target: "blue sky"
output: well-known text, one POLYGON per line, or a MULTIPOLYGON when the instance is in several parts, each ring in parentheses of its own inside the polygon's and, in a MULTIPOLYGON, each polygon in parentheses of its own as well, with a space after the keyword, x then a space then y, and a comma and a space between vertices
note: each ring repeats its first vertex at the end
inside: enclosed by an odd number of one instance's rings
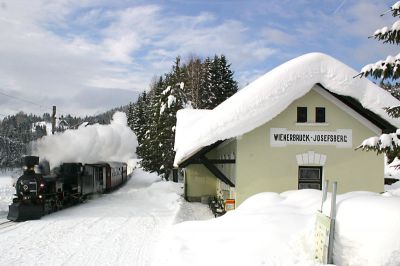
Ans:
POLYGON ((358 70, 365 65, 398 53, 397 46, 385 45, 367 37, 377 29, 395 22, 390 15, 380 17, 395 1, 317 0, 276 1, 234 0, 191 0, 160 1, 46 0, 25 1, 19 0, 0 0, 0 93, 0 116, 15 113, 20 110, 36 113, 50 112, 52 105, 57 105, 60 112, 80 115, 97 113, 119 105, 126 104, 140 91, 147 89, 152 78, 169 70, 175 57, 179 55, 184 59, 192 54, 204 57, 224 53, 231 63, 237 79, 242 87, 283 62, 308 52, 323 52, 331 55, 358 70))

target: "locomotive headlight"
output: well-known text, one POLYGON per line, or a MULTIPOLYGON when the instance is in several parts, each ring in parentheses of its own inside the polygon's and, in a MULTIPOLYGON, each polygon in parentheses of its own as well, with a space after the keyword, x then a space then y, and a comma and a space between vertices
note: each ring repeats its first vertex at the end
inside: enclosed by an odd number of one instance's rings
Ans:
POLYGON ((42 188, 46 185, 43 183, 41 183, 40 186, 42 188))
POLYGON ((41 195, 38 196, 40 200, 41 199, 44 197, 41 195))

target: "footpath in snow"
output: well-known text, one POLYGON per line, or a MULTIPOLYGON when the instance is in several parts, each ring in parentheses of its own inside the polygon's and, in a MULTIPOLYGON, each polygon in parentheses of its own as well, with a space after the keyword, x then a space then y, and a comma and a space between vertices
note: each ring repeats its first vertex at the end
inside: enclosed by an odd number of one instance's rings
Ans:
POLYGON ((0 230, 0 265, 151 265, 154 256, 156 243, 165 232, 175 223, 190 219, 207 219, 213 217, 207 206, 199 204, 191 204, 184 202, 181 196, 182 185, 170 182, 158 182, 160 177, 136 169, 132 177, 125 186, 109 194, 102 195, 85 203, 45 216, 41 220, 23 222, 0 230))

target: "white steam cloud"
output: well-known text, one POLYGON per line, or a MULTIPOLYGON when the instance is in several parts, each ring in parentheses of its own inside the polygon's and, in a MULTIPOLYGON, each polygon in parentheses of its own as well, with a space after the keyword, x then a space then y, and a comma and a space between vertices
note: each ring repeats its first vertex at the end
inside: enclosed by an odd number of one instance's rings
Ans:
POLYGON ((113 116, 112 122, 108 125, 97 124, 86 126, 82 126, 75 130, 68 130, 64 132, 46 136, 33 143, 32 154, 38 156, 42 159, 48 160, 52 168, 64 162, 72 162, 93 163, 103 161, 116 161, 127 162, 129 159, 136 158, 136 154, 137 140, 136 136, 128 126, 126 114, 122 112, 116 112, 113 116))

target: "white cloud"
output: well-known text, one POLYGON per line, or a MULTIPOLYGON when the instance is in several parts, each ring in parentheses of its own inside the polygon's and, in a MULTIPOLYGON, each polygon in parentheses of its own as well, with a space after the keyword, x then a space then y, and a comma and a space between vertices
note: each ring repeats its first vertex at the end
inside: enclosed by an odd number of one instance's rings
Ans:
POLYGON ((358 1, 354 4, 349 6, 349 8, 345 9, 341 15, 341 16, 336 17, 336 24, 341 27, 340 30, 351 35, 365 38, 372 35, 375 30, 389 23, 394 20, 390 13, 384 16, 379 16, 389 8, 382 2, 374 2, 358 1))
MULTIPOLYGON (((142 90, 147 87, 153 76, 162 74, 169 69, 174 58, 178 55, 184 56, 191 53, 207 56, 224 53, 237 69, 244 68, 254 62, 261 62, 275 52, 264 40, 255 40, 249 37, 250 30, 242 22, 235 20, 219 20, 212 12, 201 12, 196 15, 172 14, 166 15, 166 9, 158 5, 136 5, 122 2, 114 3, 98 0, 74 1, 70 0, 48 1, 43 0, 31 1, 10 0, 3 2, 0 12, 0 44, 0 70, 0 90, 15 93, 49 108, 54 104, 60 104, 62 109, 77 113, 89 111, 95 112, 104 108, 104 102, 98 100, 98 107, 88 108, 68 101, 77 95, 87 95, 83 91, 91 91, 95 88, 108 89, 142 90)), ((13 108, 22 109, 27 112, 44 112, 23 102, 13 101, 13 108)))
MULTIPOLYGON (((171 56, 179 55, 186 55, 195 52, 203 56, 213 56, 213 54, 225 54, 235 67, 241 68, 253 63, 262 61, 275 52, 274 49, 268 47, 267 43, 263 41, 254 40, 247 37, 248 29, 240 21, 229 20, 214 26, 193 23, 187 17, 188 25, 176 23, 173 19, 169 20, 173 30, 170 30, 167 36, 153 45, 157 47, 174 47, 171 51, 171 56)), ((197 21, 206 21, 194 17, 193 19, 197 21)))
MULTIPOLYGON (((94 97, 93 89, 104 90, 103 95, 111 89, 126 96, 119 90, 140 91, 147 88, 154 75, 160 75, 169 70, 175 57, 179 55, 183 57, 193 53, 204 57, 222 53, 226 55, 240 82, 245 84, 262 70, 277 65, 290 58, 305 52, 318 51, 341 55, 353 62, 368 63, 372 53, 386 52, 380 50, 380 46, 372 44, 372 50, 368 50, 368 44, 376 41, 367 39, 368 35, 391 20, 390 14, 382 18, 378 15, 388 7, 378 1, 348 1, 336 12, 338 1, 327 1, 328 8, 303 0, 274 2, 250 1, 250 4, 234 3, 236 14, 219 14, 217 9, 204 8, 187 12, 175 3, 148 4, 144 1, 70 0, 46 1, 3 0, 0 9, 0 89, 49 107, 54 104, 63 105, 62 109, 77 113, 96 112, 105 108, 104 97, 90 99, 99 105, 89 107, 72 103, 71 98, 84 95, 94 97)), ((1 101, 2 110, 23 109, 29 112, 42 112, 16 100, 1 101)))
MULTIPOLYGON (((108 61, 130 63, 129 52, 135 49, 135 40, 124 40, 132 36, 125 37, 121 35, 121 39, 104 38, 101 45, 89 42, 84 36, 71 34, 67 31, 65 36, 56 34, 45 27, 50 22, 61 21, 57 26, 64 28, 64 18, 59 14, 69 14, 62 5, 58 11, 55 6, 46 6, 44 2, 35 1, 25 5, 18 1, 5 3, 6 8, 0 9, 0 29, 1 33, 0 38, 0 55, 2 59, 0 63, 0 89, 12 95, 20 95, 22 99, 28 99, 43 106, 43 108, 14 99, 8 103, 13 106, 2 105, 2 110, 13 113, 17 110, 39 113, 49 111, 53 104, 60 104, 62 109, 79 114, 82 109, 92 113, 99 110, 105 110, 104 102, 98 102, 98 106, 93 106, 89 110, 83 106, 77 106, 70 102, 73 97, 92 87, 109 88, 117 88, 131 90, 142 90, 142 86, 150 80, 150 75, 144 75, 138 72, 139 78, 133 78, 133 74, 126 68, 110 67, 108 61), (49 15, 42 9, 49 9, 58 14, 57 16, 49 15), (96 80, 103 82, 95 86, 96 80)), ((96 103, 96 97, 89 100, 96 103)))
POLYGON ((293 42, 295 39, 292 35, 286 32, 279 29, 270 27, 267 27, 261 30, 261 36, 264 37, 267 42, 270 43, 281 45, 293 45, 293 42))

